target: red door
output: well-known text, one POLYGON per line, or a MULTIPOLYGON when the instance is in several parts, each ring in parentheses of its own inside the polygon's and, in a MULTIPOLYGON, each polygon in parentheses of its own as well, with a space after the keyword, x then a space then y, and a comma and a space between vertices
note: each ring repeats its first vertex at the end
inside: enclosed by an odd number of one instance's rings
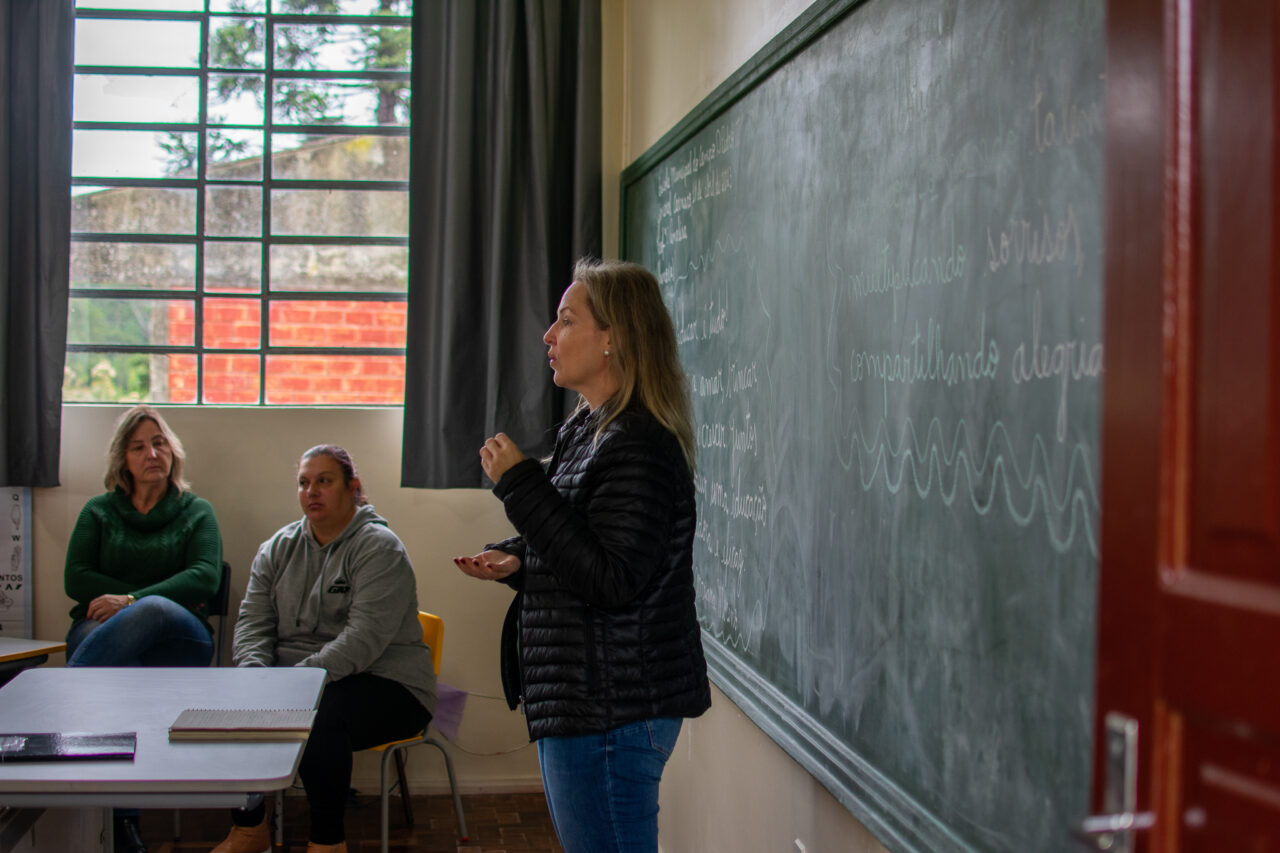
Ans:
POLYGON ((1115 811, 1117 802, 1103 803, 1109 781, 1117 792, 1124 737, 1105 735, 1127 727, 1136 742, 1131 768, 1136 810, 1155 816, 1152 828, 1113 838, 1133 850, 1239 853, 1280 850, 1280 3, 1275 0, 1110 0, 1108 7, 1106 222, 1106 377, 1103 414, 1103 508, 1094 786, 1095 811, 1115 811))

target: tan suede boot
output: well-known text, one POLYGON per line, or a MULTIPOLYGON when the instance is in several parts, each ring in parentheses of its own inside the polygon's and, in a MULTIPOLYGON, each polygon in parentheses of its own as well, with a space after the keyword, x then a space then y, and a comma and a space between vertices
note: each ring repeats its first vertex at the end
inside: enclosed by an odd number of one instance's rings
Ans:
POLYGON ((269 822, 264 819, 259 825, 252 827, 233 826, 229 834, 211 853, 270 853, 272 846, 270 837, 269 822))

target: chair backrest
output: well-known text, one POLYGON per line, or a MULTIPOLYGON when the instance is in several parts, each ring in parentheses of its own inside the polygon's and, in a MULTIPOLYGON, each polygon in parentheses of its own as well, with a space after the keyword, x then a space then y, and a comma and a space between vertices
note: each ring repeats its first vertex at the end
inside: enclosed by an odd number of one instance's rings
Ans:
POLYGON ((423 611, 418 611, 418 618, 423 630, 423 641, 431 650, 434 671, 437 676, 440 670, 442 655, 443 621, 439 616, 423 611))
POLYGON ((206 615, 210 617, 219 616, 219 624, 214 636, 214 655, 211 661, 212 666, 221 666, 227 630, 227 618, 229 607, 231 568, 228 562, 222 562, 219 585, 213 597, 206 602, 205 609, 206 615))
POLYGON ((225 616, 228 612, 230 587, 231 567, 225 560, 222 564, 219 586, 214 595, 206 604, 206 613, 210 616, 225 616))

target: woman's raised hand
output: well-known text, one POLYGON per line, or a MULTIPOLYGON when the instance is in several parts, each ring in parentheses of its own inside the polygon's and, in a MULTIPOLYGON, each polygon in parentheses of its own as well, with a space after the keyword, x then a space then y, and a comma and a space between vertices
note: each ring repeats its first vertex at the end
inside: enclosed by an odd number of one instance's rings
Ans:
POLYGON ((488 477, 496 484, 504 473, 510 468, 525 458, 518 446, 503 433, 499 432, 485 441, 480 451, 480 455, 482 467, 488 477))

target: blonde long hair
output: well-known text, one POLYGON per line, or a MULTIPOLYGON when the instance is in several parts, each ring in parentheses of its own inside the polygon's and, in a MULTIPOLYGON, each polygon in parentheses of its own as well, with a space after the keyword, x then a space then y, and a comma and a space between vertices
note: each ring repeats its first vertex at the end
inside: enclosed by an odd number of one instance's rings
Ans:
POLYGON ((107 491, 113 491, 118 486, 128 495, 132 496, 135 485, 127 463, 128 442, 135 430, 146 420, 154 422, 171 448, 172 460, 168 481, 181 492, 189 491, 190 487, 183 477, 185 454, 180 440, 156 409, 148 405, 137 405, 123 413, 117 422, 114 434, 109 448, 104 483, 107 491))
MULTIPOLYGON (((596 432, 597 437, 635 399, 639 400, 659 422, 677 437, 690 472, 695 469, 694 432, 687 381, 680 363, 673 323, 663 300, 657 280, 646 268, 635 263, 584 258, 575 265, 572 279, 585 287, 587 304, 598 326, 610 331, 610 364, 620 382, 618 391, 601 405, 603 416, 596 432)), ((579 401, 579 409, 587 405, 584 399, 579 401)))

